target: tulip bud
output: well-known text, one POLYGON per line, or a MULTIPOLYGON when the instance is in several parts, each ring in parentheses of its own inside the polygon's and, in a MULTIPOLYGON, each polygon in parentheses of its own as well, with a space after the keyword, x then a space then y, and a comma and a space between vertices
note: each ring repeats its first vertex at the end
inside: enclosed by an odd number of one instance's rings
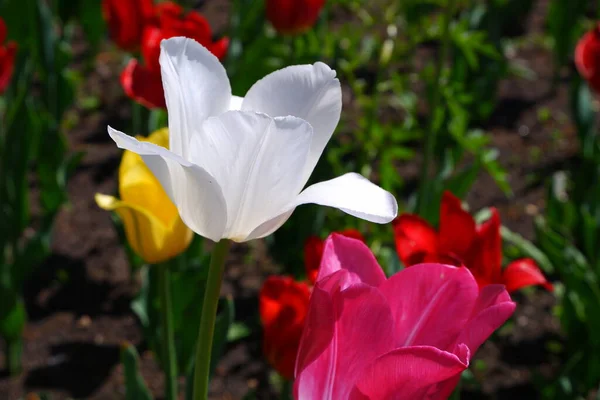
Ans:
POLYGON ((575 64, 580 74, 588 83, 593 90, 600 93, 600 24, 598 26, 584 35, 579 41, 576 47, 575 54, 575 64))
POLYGON ((11 40, 4 45, 5 40, 7 32, 6 26, 3 20, 0 17, 0 95, 4 92, 8 86, 12 77, 17 49, 17 44, 11 40))
POLYGON ((303 33, 312 27, 315 23, 326 0, 266 0, 266 10, 267 18, 278 32, 282 34, 288 34, 293 35, 303 33))

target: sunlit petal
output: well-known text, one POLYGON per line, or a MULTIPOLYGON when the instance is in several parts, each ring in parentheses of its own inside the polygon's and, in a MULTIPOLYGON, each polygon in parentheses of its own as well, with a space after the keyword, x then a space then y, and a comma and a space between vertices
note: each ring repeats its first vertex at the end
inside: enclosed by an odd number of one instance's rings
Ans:
POLYGON ((186 159, 190 141, 192 136, 198 133, 204 120, 211 116, 219 115, 229 109, 231 98, 231 87, 225 69, 217 58, 207 49, 195 41, 182 37, 177 37, 162 41, 160 59, 162 79, 169 118, 170 142, 170 150, 186 159))
POLYGON ((243 103, 243 110, 251 110, 264 113, 274 117, 291 115, 308 121, 313 127, 314 131, 309 158, 303 172, 304 184, 314 169, 326 145, 330 139, 339 121, 342 105, 341 89, 339 80, 335 78, 336 73, 324 63, 319 62, 312 65, 305 65, 291 66, 277 71, 260 80, 248 91, 243 103))
POLYGON ((195 232, 217 242, 222 237, 227 219, 226 203, 221 190, 217 182, 208 172, 160 146, 145 142, 141 142, 123 133, 109 127, 109 134, 119 147, 141 155, 145 163, 161 183, 167 194, 177 207, 180 215, 184 222, 195 232))
POLYGON ((305 121, 296 117, 272 118, 266 115, 252 112, 231 111, 209 119, 203 125, 202 134, 193 138, 189 157, 218 180, 227 201, 227 211, 230 218, 227 225, 225 236, 238 241, 247 240, 247 235, 265 222, 280 214, 302 189, 301 178, 298 173, 306 161, 312 136, 312 127, 305 121))
POLYGON ((311 203, 337 208, 353 216, 376 223, 388 223, 396 217, 398 208, 395 198, 388 192, 375 185, 361 175, 354 173, 348 173, 339 177, 312 185, 307 188, 299 195, 294 204, 298 205, 311 203))

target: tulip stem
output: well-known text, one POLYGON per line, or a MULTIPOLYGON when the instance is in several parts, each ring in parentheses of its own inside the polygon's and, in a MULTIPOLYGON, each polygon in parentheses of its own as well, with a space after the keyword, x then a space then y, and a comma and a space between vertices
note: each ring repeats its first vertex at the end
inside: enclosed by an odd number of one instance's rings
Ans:
POLYGON ((231 242, 228 240, 221 240, 215 246, 212 252, 205 289, 198 338, 196 345, 196 355, 193 385, 193 400, 206 400, 208 396, 208 388, 211 359, 211 355, 215 324, 219 298, 223 275, 225 262, 231 242))
POLYGON ((160 300, 160 308, 162 320, 162 340, 163 362, 165 370, 165 396, 167 400, 175 400, 178 398, 177 371, 177 364, 174 337, 173 323, 171 311, 171 300, 169 272, 169 263, 156 266, 159 270, 160 300))
POLYGON ((445 7, 442 17, 442 26, 440 54, 437 55, 433 83, 433 93, 431 99, 429 121, 430 121, 429 130, 425 135, 425 148, 420 185, 419 184, 416 210, 420 215, 429 219, 428 210, 431 210, 431 195, 433 178, 429 177, 430 171, 430 165, 433 161, 437 134, 440 127, 440 113, 443 109, 439 106, 442 98, 443 82, 442 83, 444 65, 450 48, 450 27, 452 18, 454 11, 454 0, 445 0, 445 7))

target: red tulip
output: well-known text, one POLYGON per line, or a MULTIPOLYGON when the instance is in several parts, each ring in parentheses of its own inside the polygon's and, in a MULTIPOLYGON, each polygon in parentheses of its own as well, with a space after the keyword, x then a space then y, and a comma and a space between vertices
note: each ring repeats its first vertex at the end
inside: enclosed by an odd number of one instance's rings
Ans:
POLYGON ((541 285, 549 290, 553 290, 552 286, 545 278, 536 263, 530 259, 520 259, 509 264, 506 268, 502 269, 502 244, 500 232, 500 218, 496 209, 492 209, 492 216, 484 223, 477 226, 472 216, 462 208, 461 201, 449 192, 444 192, 442 199, 439 230, 437 233, 424 219, 412 214, 403 214, 393 221, 397 251, 403 263, 408 266, 424 262, 439 262, 459 266, 464 265, 469 268, 481 286, 492 284, 504 284, 510 292, 532 285, 541 285))
POLYGON ((591 88, 596 92, 600 92, 600 24, 592 30, 586 33, 579 41, 575 50, 575 64, 582 77, 587 80, 591 88))
POLYGON ((126 50, 136 50, 140 45, 143 31, 146 25, 153 18, 154 12, 153 0, 102 0, 102 7, 103 15, 107 23, 111 39, 120 47, 126 50))
POLYGON ((290 277, 272 276, 265 281, 259 295, 259 302, 260 314, 264 329, 263 351, 270 364, 285 378, 292 379, 296 357, 309 303, 310 290, 308 284, 297 282, 290 277))
POLYGON ((311 28, 315 23, 326 0, 266 0, 266 12, 267 18, 278 32, 282 34, 300 34, 311 28))
POLYGON ((212 40, 211 28, 206 20, 200 13, 193 11, 186 14, 180 6, 172 2, 164 2, 157 5, 154 10, 154 20, 144 28, 142 39, 142 56, 145 63, 141 64, 136 60, 131 60, 121 75, 121 83, 127 95, 138 102, 149 108, 165 108, 166 106, 162 84, 159 61, 160 51, 160 41, 177 36, 183 36, 193 39, 207 48, 220 59, 225 57, 228 47, 228 38, 222 38, 216 42, 212 40))
POLYGON ((489 285, 480 290, 473 276, 467 268, 438 264, 424 264, 405 269, 388 279, 366 245, 357 240, 334 234, 326 242, 321 268, 311 298, 296 363, 294 393, 295 399, 373 399, 446 399, 455 387, 474 354, 483 342, 513 314, 515 307, 503 285, 489 285))
POLYGON ((10 41, 4 44, 7 34, 7 29, 4 21, 0 17, 0 94, 4 93, 10 82, 12 77, 17 49, 17 45, 14 41, 10 41))
MULTIPOLYGON (((313 284, 315 283, 322 257, 324 248, 324 240, 323 240, 317 236, 310 236, 306 241, 304 247, 304 260, 307 279, 313 284)), ((357 239, 365 243, 365 240, 360 232, 354 229, 347 229, 336 233, 344 236, 357 239)))

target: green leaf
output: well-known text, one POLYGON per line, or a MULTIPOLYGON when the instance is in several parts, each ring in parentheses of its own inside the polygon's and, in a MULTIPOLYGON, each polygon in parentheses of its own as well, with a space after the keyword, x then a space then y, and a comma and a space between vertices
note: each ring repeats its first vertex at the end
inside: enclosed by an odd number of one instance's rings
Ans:
POLYGON ((464 198, 471 188, 480 172, 481 168, 481 163, 477 160, 468 166, 462 169, 446 182, 446 190, 448 190, 460 198, 464 198))
POLYGON ((570 56, 573 52, 578 31, 577 29, 578 21, 583 18, 588 2, 587 0, 552 0, 550 4, 547 19, 549 33, 554 42, 554 47, 555 57, 559 67, 565 65, 568 61, 570 56))
POLYGON ((12 269, 11 273, 12 287, 16 290, 21 290, 24 281, 28 278, 35 268, 39 266, 50 254, 50 231, 45 231, 43 232, 38 232, 26 242, 25 246, 19 250, 15 260, 11 265, 12 269))
MULTIPOLYGON (((88 40, 94 48, 97 48, 101 41, 104 37, 106 32, 106 28, 104 20, 102 17, 103 13, 101 7, 102 1, 79 1, 78 7, 80 23, 88 40)), ((74 8, 72 2, 74 0, 65 0, 69 3, 71 8, 74 8)))
POLYGON ((510 230, 510 229, 504 226, 501 226, 501 233, 502 239, 514 245, 526 256, 535 260, 545 273, 550 274, 554 272, 554 268, 549 258, 538 248, 531 242, 519 234, 510 230))
POLYGON ((7 341, 20 340, 27 318, 23 300, 19 298, 16 292, 7 288, 0 287, 0 336, 4 338, 7 341))
POLYGON ((126 395, 126 400, 154 400, 139 371, 139 356, 134 346, 127 343, 121 347, 121 362, 124 368, 126 395))
POLYGON ((595 147, 597 143, 596 116, 597 113, 593 104, 594 98, 587 83, 577 76, 573 80, 571 91, 571 111, 576 124, 578 134, 581 145, 581 153, 585 159, 591 159, 595 152, 595 147))
POLYGON ((248 337, 251 333, 250 329, 245 323, 239 322, 233 322, 230 327, 227 333, 227 342, 232 342, 248 337))

